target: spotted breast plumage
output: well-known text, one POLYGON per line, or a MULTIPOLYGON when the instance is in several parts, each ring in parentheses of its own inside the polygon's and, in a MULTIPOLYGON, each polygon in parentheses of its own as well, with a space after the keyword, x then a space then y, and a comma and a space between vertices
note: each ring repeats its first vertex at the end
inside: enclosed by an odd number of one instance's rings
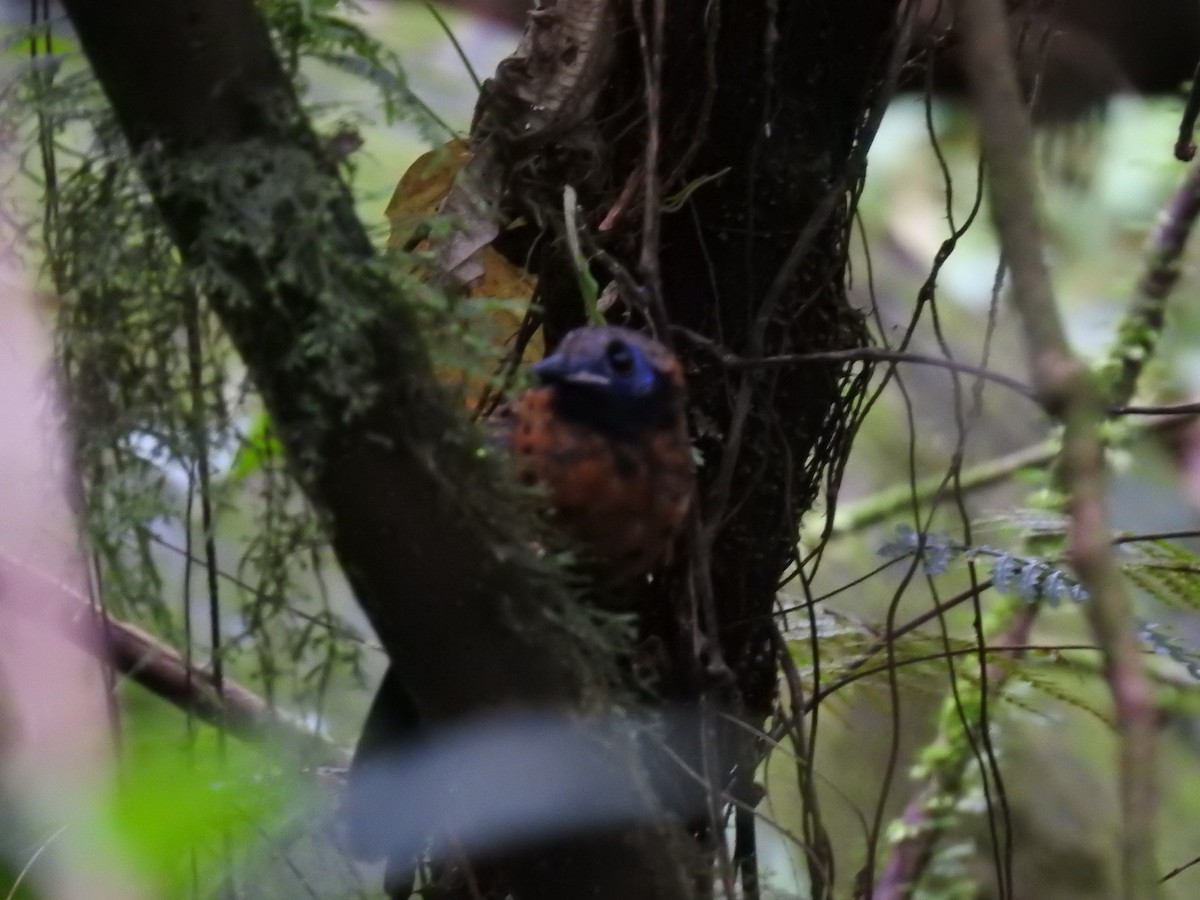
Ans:
MULTIPOLYGON (((677 358, 658 341, 624 327, 594 326, 576 329, 565 336, 553 354, 532 367, 536 383, 491 420, 497 442, 508 450, 512 475, 545 503, 548 525, 577 544, 605 581, 620 582, 642 575, 667 558, 685 520, 694 490, 694 473, 685 415, 684 372, 677 358)), ((354 807, 355 772, 412 733, 417 724, 408 695, 392 670, 388 670, 368 714, 350 774, 346 800, 354 807)), ((368 827, 357 841, 353 810, 348 810, 351 847, 359 857, 374 858, 389 852, 368 827)), ((412 883, 407 860, 389 862, 389 895, 407 897, 412 883)))
POLYGON ((684 413, 684 375, 678 360, 658 342, 622 327, 587 327, 568 333, 555 353, 532 368, 539 384, 526 391, 515 404, 507 426, 515 476, 523 483, 545 487, 550 521, 605 565, 606 574, 616 578, 641 574, 666 557, 686 517, 693 490, 693 469, 684 413))

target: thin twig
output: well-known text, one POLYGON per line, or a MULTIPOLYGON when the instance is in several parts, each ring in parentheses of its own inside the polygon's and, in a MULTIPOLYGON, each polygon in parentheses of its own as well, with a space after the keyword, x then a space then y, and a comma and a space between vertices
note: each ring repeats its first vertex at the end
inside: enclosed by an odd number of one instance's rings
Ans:
MULTIPOLYGON (((1148 360, 1152 358, 1163 330, 1167 299, 1178 282, 1182 270, 1180 260, 1200 213, 1200 166, 1194 165, 1188 171, 1182 183, 1159 215, 1157 224, 1147 243, 1144 268, 1130 305, 1118 328, 1115 345, 1102 371, 1107 383, 1107 399, 1111 407, 1126 404, 1133 395, 1138 379, 1148 360)), ((1124 407, 1124 414, 1146 414, 1154 408, 1124 407)))
POLYGON ((1120 736, 1121 801, 1123 829, 1121 839, 1122 896, 1134 900, 1154 895, 1157 878, 1154 851, 1154 830, 1157 801, 1154 761, 1156 715, 1130 603, 1113 552, 1105 502, 1104 448, 1099 433, 1105 406, 1089 371, 1069 348, 1055 299, 1045 258, 1034 169, 1032 128, 1021 97, 1010 47, 1005 11, 1000 0, 958 0, 968 78, 977 102, 983 148, 989 163, 989 183, 994 220, 1004 254, 1011 266, 1013 302, 1024 327, 1034 381, 1049 410, 1060 418, 1065 427, 1060 480, 1069 498, 1071 562, 1092 599, 1085 605, 1098 644, 1103 648, 1106 674, 1113 697, 1120 736))
POLYGON ((59 827, 43 841, 37 847, 25 862, 15 878, 4 900, 15 900, 26 878, 39 858, 69 827, 70 823, 66 823, 59 827))
POLYGON ((433 17, 443 32, 450 41, 459 59, 478 93, 482 91, 482 82, 456 35, 438 9, 433 3, 426 2, 425 7, 433 17))
POLYGON ((768 356, 755 359, 745 358, 729 354, 722 356, 722 362, 732 369, 769 368, 802 364, 864 362, 893 362, 938 367, 949 371, 967 374, 1002 386, 1036 402, 1038 398, 1034 389, 1018 379, 977 366, 940 356, 888 350, 880 348, 856 348, 845 350, 822 351, 768 356))
MULTIPOLYGON (((835 538, 859 532, 912 508, 914 504, 922 507, 943 492, 946 477, 938 472, 913 484, 903 484, 839 507, 831 536, 835 538)), ((984 489, 1003 483, 1022 470, 1048 466, 1057 457, 1059 442, 1052 440, 1046 440, 999 457, 982 462, 963 471, 961 477, 961 490, 967 493, 984 489)))
MULTIPOLYGON (((915 485, 905 484, 884 490, 855 502, 839 505, 830 537, 835 538, 862 531, 911 508, 915 500, 921 506, 937 497, 945 481, 944 475, 939 473, 920 480, 915 485)), ((1039 442, 1004 455, 980 462, 963 470, 958 487, 962 492, 969 493, 987 489, 1003 483, 1022 470, 1048 467, 1058 458, 1061 442, 1053 439, 1039 442)), ((1173 415, 1168 417, 1167 408, 1162 409, 1163 418, 1135 425, 1127 434, 1126 442, 1153 433, 1168 431, 1193 423, 1200 409, 1200 403, 1196 409, 1172 408, 1173 415)))
POLYGON ((1176 540, 1184 540, 1200 538, 1200 529, 1183 529, 1170 531, 1129 534, 1116 537, 1113 542, 1117 545, 1142 542, 1176 540))
POLYGON ((633 9, 642 59, 647 122, 646 145, 644 163, 642 239, 639 266, 645 282, 644 291, 653 326, 660 340, 669 340, 668 323, 663 297, 661 270, 659 260, 661 213, 659 163, 661 136, 660 116, 662 101, 661 95, 665 9, 664 0, 653 0, 652 21, 648 26, 643 8, 646 0, 634 0, 633 9))
MULTIPOLYGON (((350 641, 364 648, 377 652, 383 652, 382 646, 378 642, 366 639, 348 624, 336 621, 330 611, 321 616, 311 613, 285 602, 279 606, 285 613, 323 630, 338 638, 350 641)), ((150 542, 194 564, 206 566, 204 559, 182 547, 151 532, 147 537, 150 542)), ((217 575, 220 579, 257 598, 263 593, 262 588, 254 586, 244 579, 223 569, 218 569, 217 575)), ((222 643, 222 648, 232 647, 249 636, 253 627, 248 625, 244 630, 225 639, 222 643)))
MULTIPOLYGON (((962 780, 966 772, 966 754, 946 755, 946 764, 936 767, 923 788, 909 803, 900 818, 904 825, 902 837, 894 843, 891 854, 873 894, 874 900, 896 900, 910 896, 944 830, 945 801, 961 794, 962 780)), ((1026 603, 996 642, 1007 649, 1000 654, 1002 662, 989 662, 983 684, 1002 685, 1007 679, 1008 670, 1004 663, 1020 659, 1029 645, 1029 633, 1035 618, 1037 607, 1026 603)), ((970 648, 970 653, 977 653, 980 648, 970 648)))
MULTIPOLYGON (((810 860, 809 871, 811 896, 815 898, 825 897, 834 880, 834 854, 829 835, 817 813, 814 757, 803 720, 797 717, 791 734, 794 750, 797 783, 801 794, 804 824, 804 837, 810 860)), ((804 685, 786 640, 777 627, 772 627, 771 636, 788 691, 791 709, 797 709, 804 705, 804 685)))
POLYGON ((1197 857, 1175 868, 1161 878, 1159 884, 1164 883, 1172 879, 1187 870, 1200 863, 1200 856, 1197 857))
MULTIPOLYGON (((842 683, 843 687, 888 671, 931 662, 942 661, 963 657, 998 656, 1014 659, 1021 654, 1030 653, 1098 652, 1099 648, 1091 644, 1049 644, 1027 643, 1017 644, 1001 643, 1007 639, 1005 635, 1000 635, 997 642, 982 647, 974 643, 968 646, 946 649, 897 659, 892 666, 882 664, 868 668, 858 670, 849 678, 842 683)), ((997 667, 996 671, 989 673, 992 679, 1005 672, 1005 667, 997 667)), ((1193 686, 1195 682, 1188 682, 1188 687, 1193 686)), ((1015 632, 1009 631, 1009 637, 1015 632)))
POLYGON ((1200 64, 1198 64, 1192 79, 1174 150, 1175 158, 1185 162, 1193 160, 1196 153, 1196 146, 1194 140, 1194 131, 1197 118, 1200 114, 1200 64))
POLYGON ((1191 402, 1174 404, 1111 406, 1108 413, 1113 416, 1193 416, 1200 413, 1200 402, 1191 402))

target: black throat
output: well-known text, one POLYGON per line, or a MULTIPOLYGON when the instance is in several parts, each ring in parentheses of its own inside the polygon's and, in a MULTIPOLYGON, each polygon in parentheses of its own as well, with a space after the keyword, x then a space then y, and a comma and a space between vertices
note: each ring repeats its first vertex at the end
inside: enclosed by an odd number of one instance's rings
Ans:
POLYGON ((617 393, 608 388, 562 381, 552 385, 552 401, 554 412, 565 420, 588 427, 617 439, 630 440, 640 432, 663 429, 673 426, 677 415, 678 399, 672 385, 662 382, 646 396, 631 396, 617 393))

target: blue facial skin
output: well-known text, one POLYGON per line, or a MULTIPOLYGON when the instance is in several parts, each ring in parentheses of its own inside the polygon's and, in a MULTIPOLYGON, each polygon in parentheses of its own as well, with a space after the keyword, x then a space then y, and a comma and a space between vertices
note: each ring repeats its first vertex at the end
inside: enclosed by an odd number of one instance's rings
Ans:
POLYGON ((654 428, 669 424, 673 411, 673 388, 667 378, 651 362, 641 348, 613 333, 616 329, 597 329, 587 340, 565 340, 557 353, 534 365, 532 369, 541 384, 552 389, 555 412, 564 418, 617 437, 629 437, 639 429, 654 428))

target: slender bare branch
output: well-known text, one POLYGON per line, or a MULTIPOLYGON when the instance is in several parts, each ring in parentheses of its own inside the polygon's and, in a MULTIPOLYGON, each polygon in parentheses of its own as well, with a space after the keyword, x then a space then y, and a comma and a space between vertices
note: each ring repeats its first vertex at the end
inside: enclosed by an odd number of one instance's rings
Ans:
POLYGON ((1032 160, 1032 129, 1020 92, 1011 53, 1004 7, 1000 0, 958 0, 968 77, 977 103, 994 220, 1004 254, 1012 272, 1012 299, 1024 327, 1034 382, 1046 406, 1065 426, 1060 480, 1069 498, 1071 562, 1092 598, 1086 606, 1097 643, 1104 649, 1106 674, 1113 697, 1120 736, 1120 768, 1123 829, 1121 841, 1122 897, 1148 898, 1155 893, 1154 831, 1157 791, 1154 768, 1155 710, 1128 597, 1113 553, 1105 503, 1104 447, 1098 430, 1105 413, 1103 400, 1092 376, 1069 347, 1056 304, 1045 258, 1040 206, 1032 160))
POLYGON ((868 347, 843 350, 774 355, 757 358, 744 358, 729 354, 722 355, 722 362, 732 369, 775 368, 800 365, 835 364, 850 362, 887 362, 934 367, 970 375, 1006 388, 1023 397, 1037 401, 1037 395, 1031 387, 1016 378, 977 366, 940 356, 868 347))
POLYGON ((1200 213, 1200 165, 1193 165, 1159 216, 1157 225, 1147 243, 1144 269, 1129 307, 1118 328, 1116 342, 1102 371, 1107 380, 1106 391, 1109 405, 1119 407, 1128 403, 1134 392, 1138 379, 1146 364, 1153 356, 1163 330, 1167 301, 1180 276, 1180 260, 1200 213))
POLYGON ((350 755, 346 749, 334 746, 324 737, 270 704, 260 695, 225 675, 218 689, 212 670, 188 666, 182 656, 172 647, 134 625, 88 610, 81 616, 80 627, 98 632, 115 669, 156 695, 185 711, 236 736, 257 741, 283 741, 290 745, 320 751, 328 764, 341 767, 349 764, 350 755))
MULTIPOLYGON (((944 493, 945 475, 939 473, 920 480, 915 485, 905 484, 886 489, 857 501, 838 506, 831 537, 835 538, 859 532, 912 508, 914 501, 920 506, 935 500, 944 493)), ((1058 459, 1061 448, 1059 440, 1049 439, 973 465, 962 471, 957 487, 960 492, 969 493, 984 490, 1005 483, 1021 470, 1046 468, 1058 459)), ((1137 424, 1126 433, 1126 443, 1150 434, 1171 432, 1194 422, 1200 405, 1181 404, 1173 406, 1150 408, 1160 418, 1137 424)))
MULTIPOLYGON (((945 805, 959 795, 969 753, 944 755, 945 764, 934 769, 918 794, 909 802, 900 818, 903 825, 903 836, 894 843, 884 871, 875 887, 874 900, 900 900, 911 895, 945 827, 938 821, 945 818, 945 805)), ((987 677, 980 680, 985 684, 997 685, 1006 683, 1010 669, 1007 664, 1022 657, 1028 645, 1030 631, 1036 616, 1037 607, 1022 601, 1012 601, 1022 604, 1009 624, 1007 631, 996 638, 996 649, 1007 648, 1000 652, 1001 661, 989 662, 987 677)))
POLYGON ((93 607, 89 598, 45 573, 10 559, 0 559, 0 575, 12 574, 35 578, 62 598, 67 614, 64 621, 59 607, 45 609, 46 628, 62 629, 87 652, 105 655, 115 671, 182 710, 237 737, 255 741, 278 742, 316 752, 330 765, 346 766, 350 754, 247 687, 226 677, 218 688, 212 670, 189 665, 175 648, 144 630, 93 607))

